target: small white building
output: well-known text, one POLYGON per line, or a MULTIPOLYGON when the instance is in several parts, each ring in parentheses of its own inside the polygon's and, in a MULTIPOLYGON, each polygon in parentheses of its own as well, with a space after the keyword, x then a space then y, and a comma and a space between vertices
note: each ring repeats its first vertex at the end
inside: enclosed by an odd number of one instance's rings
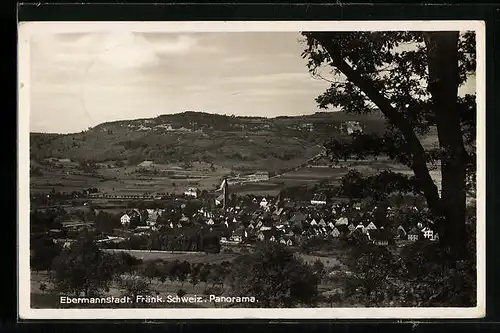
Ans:
POLYGON ((260 203, 260 207, 265 208, 268 206, 268 202, 266 198, 263 198, 260 203))
POLYGON ((421 230, 422 234, 423 232, 423 237, 427 239, 433 239, 434 235, 433 229, 432 231, 430 228, 426 227, 421 230))
POLYGON ((199 193, 198 189, 194 188, 188 188, 184 193, 184 195, 191 197, 196 198, 198 197, 198 193, 199 193))
POLYGON ((129 225, 131 220, 130 216, 128 214, 124 214, 120 219, 121 224, 124 226, 129 225))
POLYGON ((322 195, 316 195, 311 201, 311 205, 325 205, 327 204, 326 197, 322 195))
POLYGON ((154 161, 150 161, 146 160, 147 161, 144 161, 137 165, 140 167, 147 168, 149 167, 152 167, 154 163, 152 162, 154 161))

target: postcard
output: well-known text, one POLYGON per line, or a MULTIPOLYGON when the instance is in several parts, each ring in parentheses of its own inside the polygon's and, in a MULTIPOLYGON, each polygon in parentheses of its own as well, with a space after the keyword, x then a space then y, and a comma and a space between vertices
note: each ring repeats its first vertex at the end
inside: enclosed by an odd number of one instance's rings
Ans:
POLYGON ((188 22, 19 22, 18 103, 18 243, 19 313, 21 319, 409 319, 476 318, 485 317, 485 27, 482 21, 388 21, 188 22))

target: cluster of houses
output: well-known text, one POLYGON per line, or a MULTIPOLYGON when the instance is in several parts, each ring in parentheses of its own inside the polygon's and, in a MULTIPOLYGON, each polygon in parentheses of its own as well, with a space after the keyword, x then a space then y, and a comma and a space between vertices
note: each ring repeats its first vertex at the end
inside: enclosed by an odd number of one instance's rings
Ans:
MULTIPOLYGON (((277 242, 290 246, 298 245, 305 239, 316 237, 327 239, 349 238, 358 236, 367 241, 382 246, 392 244, 406 244, 422 240, 436 241, 440 236, 433 230, 432 222, 419 222, 414 225, 407 221, 401 221, 395 224, 386 223, 394 214, 396 208, 386 207, 380 219, 380 209, 375 206, 368 209, 360 204, 339 203, 327 205, 324 198, 318 197, 309 202, 294 202, 290 200, 282 200, 272 197, 254 198, 250 204, 235 203, 224 209, 219 208, 202 208, 190 216, 182 214, 175 221, 162 219, 162 223, 158 223, 158 219, 166 211, 162 209, 149 209, 141 211, 137 209, 132 209, 121 216, 121 222, 124 227, 129 226, 133 217, 145 222, 135 228, 135 233, 146 234, 158 230, 168 231, 181 230, 185 228, 201 228, 205 230, 218 233, 221 243, 234 244, 250 244, 261 241, 277 242)), ((412 207, 413 211, 419 209, 412 207)), ((181 204, 180 210, 184 209, 181 204)))

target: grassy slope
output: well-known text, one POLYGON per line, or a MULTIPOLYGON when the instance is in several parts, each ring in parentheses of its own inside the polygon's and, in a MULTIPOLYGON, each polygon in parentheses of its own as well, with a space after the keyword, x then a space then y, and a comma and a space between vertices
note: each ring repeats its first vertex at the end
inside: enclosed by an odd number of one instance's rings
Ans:
POLYGON ((348 115, 340 112, 315 114, 310 116, 290 117, 282 117, 270 119, 260 118, 230 117, 189 112, 181 114, 162 116, 152 119, 144 119, 106 123, 97 126, 85 132, 63 135, 31 133, 31 153, 32 159, 40 160, 48 157, 69 158, 77 161, 86 160, 98 161, 127 160, 134 164, 146 160, 153 160, 158 163, 170 163, 180 161, 202 160, 228 167, 277 169, 302 162, 321 151, 317 145, 322 143, 335 132, 331 127, 326 129, 325 124, 329 124, 334 127, 347 120, 359 120, 370 131, 377 131, 383 128, 383 123, 377 115, 366 116, 348 115), (172 132, 164 128, 168 123, 176 127, 182 126, 196 130, 192 132, 172 132), (314 132, 298 128, 304 124, 316 124, 314 132))

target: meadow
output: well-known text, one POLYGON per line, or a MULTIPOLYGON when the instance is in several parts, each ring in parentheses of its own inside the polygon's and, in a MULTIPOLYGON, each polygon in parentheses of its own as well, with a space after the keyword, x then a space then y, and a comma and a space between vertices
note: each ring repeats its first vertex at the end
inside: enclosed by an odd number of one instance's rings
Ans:
POLYGON ((125 252, 145 261, 161 260, 168 261, 173 261, 177 260, 182 261, 187 261, 191 264, 202 263, 219 264, 225 261, 231 261, 240 255, 233 253, 209 253, 199 252, 159 251, 137 250, 108 249, 103 250, 105 251, 113 253, 121 252, 125 252))
MULTIPOLYGON (((224 253, 208 254, 197 252, 178 252, 156 251, 124 250, 116 250, 106 249, 105 252, 126 252, 145 261, 163 260, 169 262, 176 260, 187 261, 191 264, 201 263, 220 264, 224 261, 231 261, 237 258, 241 254, 233 253, 224 253)), ((36 272, 32 270, 31 275, 31 284, 30 288, 31 296, 31 306, 34 308, 53 308, 68 307, 59 303, 59 296, 63 296, 53 289, 54 285, 52 284, 49 272, 45 271, 36 272)), ((170 295, 176 295, 180 289, 184 290, 187 296, 200 296, 206 294, 208 288, 212 287, 211 283, 200 282, 194 285, 187 281, 184 282, 167 280, 163 282, 155 278, 148 279, 149 285, 149 293, 152 295, 159 295, 163 297, 170 295)), ((307 263, 312 265, 316 261, 321 261, 327 271, 345 271, 345 268, 340 259, 340 252, 335 255, 326 256, 312 255, 297 253, 296 255, 307 263), (339 258, 335 257, 339 254, 339 258)), ((149 307, 216 307, 227 307, 231 304, 215 304, 207 302, 198 304, 161 304, 143 305, 149 307)), ((325 282, 318 284, 319 293, 328 294, 334 292, 340 288, 339 283, 325 282)), ((108 290, 102 296, 110 296, 121 297, 124 291, 117 282, 113 282, 108 290)), ((230 290, 227 285, 222 285, 222 295, 230 295, 230 290)), ((243 303, 238 307, 246 307, 243 303)))

